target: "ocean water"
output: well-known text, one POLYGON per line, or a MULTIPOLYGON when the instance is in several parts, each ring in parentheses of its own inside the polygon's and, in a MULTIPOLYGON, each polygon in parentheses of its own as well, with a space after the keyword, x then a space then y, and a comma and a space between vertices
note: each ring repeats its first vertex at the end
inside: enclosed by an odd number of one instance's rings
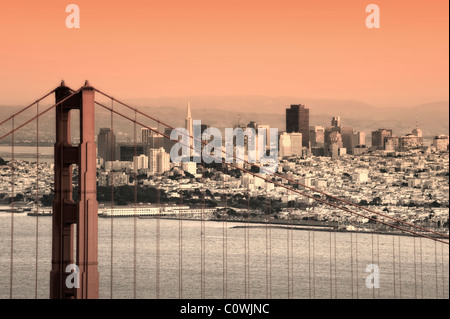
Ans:
MULTIPOLYGON (((225 290, 227 298, 397 298, 448 298, 449 277, 448 273, 449 253, 448 245, 437 243, 431 240, 400 236, 355 233, 312 231, 259 227, 248 228, 249 243, 246 255, 245 242, 246 228, 238 227, 245 224, 228 222, 226 226, 227 234, 227 270, 224 272, 224 222, 204 221, 205 258, 204 263, 204 291, 202 287, 201 238, 201 221, 184 221, 166 220, 123 218, 109 219, 99 218, 99 254, 100 298, 125 298, 133 298, 135 290, 137 298, 156 298, 158 293, 160 298, 180 298, 179 256, 180 246, 179 235, 182 230, 182 263, 181 298, 201 298, 203 293, 205 298, 223 298, 225 290), (371 264, 378 265, 380 288, 368 288, 365 281, 371 272, 366 272, 366 267, 371 264), (157 222, 160 227, 159 286, 157 284, 157 269, 156 246, 157 222), (111 223, 113 223, 113 284, 111 293, 111 223), (134 238, 136 234, 136 269, 134 265, 134 238), (226 284, 224 289, 224 273, 226 273, 226 284)), ((49 276, 51 265, 51 217, 33 217, 15 213, 13 220, 14 224, 12 298, 34 298, 37 277, 38 298, 49 298, 49 276), (36 276, 36 225, 38 221, 38 271, 36 276)), ((11 214, 3 213, 0 217, 0 298, 10 298, 11 231, 11 214)))
MULTIPOLYGON (((14 146, 14 155, 17 160, 20 160, 32 162, 36 162, 36 158, 37 148, 34 146, 14 146)), ((40 155, 39 161, 42 163, 46 162, 49 163, 53 163, 54 147, 52 146, 39 146, 39 157, 40 155)), ((0 156, 5 160, 10 160, 12 155, 12 150, 11 146, 0 145, 0 156)))

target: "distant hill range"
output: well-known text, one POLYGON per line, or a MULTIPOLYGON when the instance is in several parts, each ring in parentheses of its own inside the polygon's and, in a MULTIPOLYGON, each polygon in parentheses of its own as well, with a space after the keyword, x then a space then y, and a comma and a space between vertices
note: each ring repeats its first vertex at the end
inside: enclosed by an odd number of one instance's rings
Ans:
MULTIPOLYGON (((276 127, 281 131, 285 129, 285 109, 292 104, 305 104, 310 110, 310 125, 317 125, 330 126, 331 116, 340 116, 342 125, 352 126, 358 131, 365 131, 370 140, 370 132, 379 128, 392 128, 395 135, 403 135, 409 133, 417 125, 422 129, 424 137, 430 137, 441 134, 449 134, 449 101, 436 102, 408 107, 379 108, 359 101, 349 100, 305 99, 294 97, 235 96, 228 97, 214 96, 196 96, 189 98, 193 119, 202 119, 202 122, 218 128, 231 127, 236 123, 247 124, 250 120, 276 127)), ((187 97, 164 97, 151 99, 129 100, 123 101, 167 123, 177 127, 183 127, 186 113, 187 97)), ((96 123, 97 129, 110 126, 109 112, 98 106, 96 123)), ((54 129, 54 112, 50 112, 42 118, 41 123, 48 123, 40 128, 41 134, 51 134, 54 129)), ((128 137, 133 135, 133 126, 117 116, 114 119, 115 130, 127 133, 128 137)), ((2 106, 0 110, 0 120, 4 119, 20 108, 2 106)), ((150 120, 145 120, 141 115, 137 119, 150 126, 158 126, 150 120)), ((28 114, 17 119, 15 123, 20 123, 22 118, 30 118, 36 114, 30 110, 28 114)), ((131 111, 120 108, 116 102, 114 107, 119 111, 123 111, 129 116, 131 111)), ((21 135, 18 131, 18 139, 22 135, 32 135, 24 129, 21 135)), ((4 132, 11 127, 4 124, 0 131, 4 132)), ((42 110, 46 106, 41 106, 42 110)))

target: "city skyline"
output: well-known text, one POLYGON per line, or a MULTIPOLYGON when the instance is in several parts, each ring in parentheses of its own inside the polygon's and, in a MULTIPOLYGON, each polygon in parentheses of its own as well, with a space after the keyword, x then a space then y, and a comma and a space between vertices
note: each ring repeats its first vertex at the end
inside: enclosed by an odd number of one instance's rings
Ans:
POLYGON ((373 3, 357 0, 327 1, 289 0, 166 0, 162 1, 132 0, 126 3, 80 0, 67 3, 56 0, 26 1, 5 2, 0 13, 3 49, 0 53, 0 270, 0 298, 100 299, 131 298, 173 299, 169 304, 158 302, 168 318, 190 314, 288 317, 299 304, 298 299, 409 299, 448 298, 449 234, 449 1, 379 0, 373 3), (276 299, 297 299, 278 307, 276 299))

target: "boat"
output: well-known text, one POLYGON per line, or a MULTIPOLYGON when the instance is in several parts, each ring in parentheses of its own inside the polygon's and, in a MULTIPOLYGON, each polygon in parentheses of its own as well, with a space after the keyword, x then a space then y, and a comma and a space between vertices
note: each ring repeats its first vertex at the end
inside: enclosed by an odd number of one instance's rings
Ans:
POLYGON ((34 209, 26 214, 28 215, 26 216, 52 216, 52 210, 51 208, 49 209, 42 209, 36 210, 38 209, 34 209))

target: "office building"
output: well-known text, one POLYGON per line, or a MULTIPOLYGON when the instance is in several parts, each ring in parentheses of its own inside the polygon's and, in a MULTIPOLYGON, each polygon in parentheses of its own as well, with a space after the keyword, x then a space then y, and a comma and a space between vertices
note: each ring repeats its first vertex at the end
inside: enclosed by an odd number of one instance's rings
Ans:
POLYGON ((384 149, 385 143, 385 138, 388 137, 392 137, 392 129, 379 129, 376 131, 372 131, 372 147, 375 149, 384 149))
POLYGON ((290 108, 286 109, 286 133, 302 133, 302 146, 309 148, 309 109, 304 106, 305 105, 291 105, 290 108))
POLYGON ((115 136, 113 132, 110 128, 101 128, 98 135, 97 139, 98 151, 98 157, 102 158, 104 162, 110 161, 114 161, 115 159, 115 154, 116 140, 115 136))

